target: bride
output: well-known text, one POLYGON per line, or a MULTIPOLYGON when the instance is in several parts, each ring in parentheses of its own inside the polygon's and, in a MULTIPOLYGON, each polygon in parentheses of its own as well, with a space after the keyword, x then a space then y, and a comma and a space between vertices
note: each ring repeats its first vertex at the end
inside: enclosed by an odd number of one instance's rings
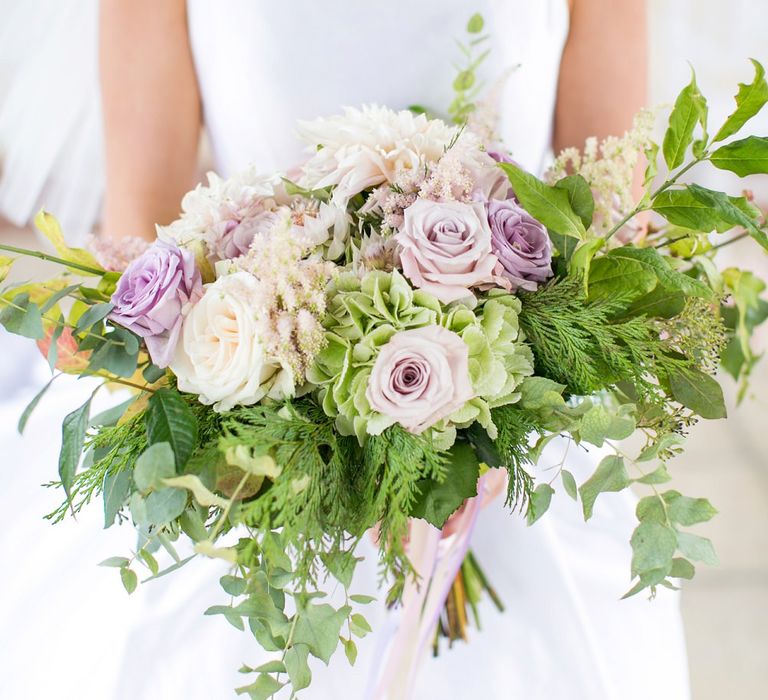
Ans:
MULTIPOLYGON (((498 95, 499 133, 516 160, 532 172, 542 172, 554 149, 583 144, 586 137, 623 133, 645 100, 645 10, 643 0, 421 0, 293 2, 188 0, 102 0, 99 24, 106 177, 102 230, 107 237, 153 236, 155 223, 169 223, 178 213, 180 197, 196 183, 200 128, 206 129, 217 171, 225 177, 253 162, 264 172, 288 169, 303 159, 294 131, 296 120, 337 112, 341 106, 377 102, 399 109, 417 103, 438 112, 450 103, 456 53, 453 37, 459 37, 470 14, 481 12, 491 35, 492 54, 481 70, 488 91, 498 95)), ((587 526, 577 505, 558 493, 549 515, 530 528, 496 502, 481 514, 472 545, 506 607, 502 614, 486 603, 481 609, 483 631, 422 664, 412 698, 507 698, 559 700, 630 700, 644 698, 683 700, 689 696, 685 650, 676 594, 663 590, 656 600, 617 600, 628 588, 634 501, 627 493, 603 497, 587 526)), ((115 650, 105 668, 101 693, 88 694, 76 642, 59 644, 54 653, 71 661, 57 684, 57 697, 187 700, 227 697, 237 681, 230 670, 240 663, 259 665, 257 645, 216 618, 201 618, 202 610, 218 601, 216 562, 195 562, 190 574, 147 584, 138 600, 101 596, 100 614, 79 618, 77 605, 54 622, 93 648, 92 637, 109 639, 115 650)), ((328 669, 316 666, 308 698, 366 698, 381 660, 384 629, 396 624, 397 614, 380 609, 370 615, 376 633, 364 641, 354 669, 339 655, 328 669)), ((554 443, 545 454, 542 469, 564 460, 580 482, 588 477, 599 456, 554 443)), ((356 578, 356 590, 371 591, 377 583, 372 550, 356 578)), ((76 590, 75 577, 86 575, 60 553, 56 580, 76 590)), ((25 625, 46 636, 46 620, 32 611, 25 625)), ((9 658, 32 674, 32 661, 14 649, 9 658)), ((70 535, 69 547, 84 561, 83 543, 70 535)), ((51 548, 58 548, 55 529, 44 536, 51 548)), ((17 448, 39 461, 29 442, 17 448)))

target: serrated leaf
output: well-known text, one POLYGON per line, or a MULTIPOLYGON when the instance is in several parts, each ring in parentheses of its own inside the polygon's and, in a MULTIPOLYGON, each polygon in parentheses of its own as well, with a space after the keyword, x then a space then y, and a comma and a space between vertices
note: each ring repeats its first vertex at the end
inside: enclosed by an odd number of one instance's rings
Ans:
POLYGON ((744 139, 732 142, 721 147, 711 155, 710 160, 715 167, 732 172, 742 177, 755 174, 763 174, 768 173, 768 138, 764 137, 751 136, 744 139))
POLYGON ((62 423, 62 443, 59 458, 59 477, 69 501, 70 491, 80 459, 88 425, 88 421, 92 396, 80 407, 66 416, 62 423))
POLYGON ((136 573, 129 568, 121 568, 120 570, 121 580, 126 591, 130 594, 134 592, 138 584, 138 579, 136 573))
POLYGON ((716 419, 725 418, 727 414, 722 388, 715 378, 696 369, 682 369, 669 375, 669 386, 675 400, 695 413, 705 419, 716 419))
POLYGON ((554 490, 548 483, 539 483, 531 494, 528 503, 526 513, 526 521, 529 526, 534 524, 549 508, 554 490))
POLYGON ((309 648, 304 644, 294 644, 285 652, 284 661, 291 684, 293 692, 306 688, 310 685, 312 675, 307 661, 309 652, 309 648))
POLYGON ((686 152, 693 140, 693 133, 697 124, 706 125, 707 109, 706 101, 699 91, 694 75, 692 75, 691 81, 679 94, 669 118, 669 124, 663 140, 662 151, 669 170, 674 170, 684 162, 686 152))
POLYGON ((149 400, 145 419, 148 438, 150 444, 165 442, 170 445, 176 458, 176 466, 178 470, 183 469, 197 443, 198 426, 194 413, 177 391, 166 389, 159 389, 154 392, 149 400))
POLYGON ((755 69, 755 76, 751 84, 740 83, 738 92, 735 98, 737 107, 714 137, 715 142, 721 141, 738 132, 747 121, 759 113, 768 100, 768 84, 765 79, 765 72, 762 65, 758 61, 751 59, 755 69))
POLYGON ((140 491, 146 492, 151 489, 163 486, 163 479, 172 477, 175 473, 175 458, 169 442, 160 442, 149 446, 137 459, 133 475, 136 485, 140 491))
POLYGON ((581 219, 574 211, 567 191, 547 184, 513 164, 503 163, 498 165, 507 175, 517 198, 528 213, 549 229, 562 235, 583 239, 586 232, 581 219))
POLYGON ((616 455, 608 455, 602 459, 593 475, 579 488, 585 520, 587 520, 592 516, 594 504, 599 494, 606 492, 619 492, 631 484, 626 469, 623 458, 616 455))

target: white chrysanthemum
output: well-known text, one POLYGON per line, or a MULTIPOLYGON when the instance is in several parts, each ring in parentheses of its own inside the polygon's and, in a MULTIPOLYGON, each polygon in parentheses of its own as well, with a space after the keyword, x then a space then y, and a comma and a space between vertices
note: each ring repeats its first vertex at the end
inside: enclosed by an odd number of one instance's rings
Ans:
POLYGON ((275 189, 281 180, 275 175, 266 176, 257 173, 254 168, 250 168, 228 179, 224 179, 212 172, 208 173, 208 185, 201 184, 182 198, 182 216, 168 226, 158 227, 158 238, 183 247, 191 247, 200 243, 205 244, 208 255, 213 261, 241 254, 248 246, 245 237, 267 224, 258 220, 277 208, 274 201, 275 189))
POLYGON ((393 181, 398 172, 423 168, 425 164, 437 161, 457 134, 457 129, 441 121, 407 111, 397 111, 375 105, 345 109, 343 114, 299 123, 300 135, 311 147, 315 154, 304 166, 302 185, 313 190, 336 185, 336 200, 343 202, 367 188, 393 181))

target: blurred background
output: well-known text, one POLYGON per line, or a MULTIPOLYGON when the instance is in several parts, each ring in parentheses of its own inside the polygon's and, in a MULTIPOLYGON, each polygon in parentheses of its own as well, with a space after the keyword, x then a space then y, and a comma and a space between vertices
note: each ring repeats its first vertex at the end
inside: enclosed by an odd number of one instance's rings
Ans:
MULTIPOLYGON (((737 407, 733 383, 727 380, 730 420, 701 423, 692 432, 685 455, 670 465, 681 492, 709 498, 721 513, 700 531, 714 541, 722 563, 717 568, 700 567, 694 582, 686 584, 682 598, 694 700, 768 697, 768 462, 761 438, 768 416, 768 361, 756 368, 747 398, 737 407)), ((689 81, 690 65, 696 68, 699 86, 709 101, 712 123, 718 124, 732 108, 737 81, 751 82, 753 69, 747 58, 753 57, 768 65, 768 4, 763 0, 649 0, 650 30, 651 104, 671 104, 680 88, 689 81)), ((23 407, 47 379, 47 367, 28 342, 0 331, 0 428, 3 475, 0 514, 3 518, 2 499, 27 499, 24 522, 2 523, 0 545, 5 571, 16 571, 20 561, 29 573, 23 586, 39 586, 41 599, 45 597, 45 583, 34 580, 35 560, 42 555, 28 551, 12 535, 23 528, 27 542, 50 527, 39 515, 57 506, 58 496, 37 486, 54 477, 59 434, 45 434, 33 449, 50 453, 49 471, 29 473, 24 466, 39 468, 40 458, 31 459, 32 445, 15 437, 13 427, 23 407)), ((46 77, 50 89, 49 110, 37 116, 37 124, 20 124, 3 109, 3 99, 42 69, 33 58, 38 47, 34 37, 9 35, 2 27, 18 4, 0 0, 0 179, 12 178, 17 167, 42 168, 39 162, 15 162, 14 133, 7 127, 37 129, 45 139, 49 122, 51 139, 66 132, 61 122, 91 120, 97 129, 98 113, 83 104, 78 88, 86 90, 94 79, 87 66, 95 67, 95 14, 76 13, 78 22, 55 49, 84 68, 74 85, 66 75, 46 77)), ((108 607, 114 628, 141 612, 140 600, 128 611, 114 571, 94 570, 93 563, 122 550, 132 535, 112 529, 105 538, 97 514, 86 514, 78 526, 95 532, 79 563, 66 562, 67 566, 81 565, 89 571, 89 589, 68 591, 72 605, 82 606, 83 614, 96 615, 108 607)), ((35 233, 22 222, 0 218, 0 243, 36 246, 35 233)), ((737 244, 727 249, 726 263, 768 273, 768 258, 749 256, 756 248, 737 244)), ((0 611, 0 648, 24 634, 23 609, 0 611)), ((78 404, 74 396, 64 405, 45 406, 30 425, 30 433, 78 404)), ((23 260, 14 267, 12 279, 20 280, 43 276, 47 270, 35 261, 23 260)), ((69 22, 68 3, 45 2, 46 22, 69 22)), ((98 208, 99 186, 86 193, 67 193, 78 206, 98 208)), ((768 177, 749 182, 759 205, 768 205, 768 177)), ((720 172, 703 184, 739 194, 727 173, 720 172)), ((11 582, 6 574, 0 577, 0 595, 4 602, 19 584, 11 582)), ((61 141, 58 158, 68 159, 78 152, 78 144, 61 141)), ((750 124, 751 133, 768 134, 768 116, 750 124)), ((75 539, 72 523, 61 526, 62 542, 75 539)), ((55 618, 51 620, 51 633, 66 643, 68 630, 57 630, 55 618)), ((87 233, 66 225, 70 212, 58 212, 68 231, 82 237, 87 233)), ((101 665, 105 676, 114 671, 106 650, 101 665)), ((113 640, 106 630, 102 645, 105 651, 113 640)), ((13 217, 14 203, 2 202, 13 217)), ((41 664, 55 664, 55 659, 40 659, 41 664)), ((762 351, 766 346, 766 338, 758 339, 762 351)))

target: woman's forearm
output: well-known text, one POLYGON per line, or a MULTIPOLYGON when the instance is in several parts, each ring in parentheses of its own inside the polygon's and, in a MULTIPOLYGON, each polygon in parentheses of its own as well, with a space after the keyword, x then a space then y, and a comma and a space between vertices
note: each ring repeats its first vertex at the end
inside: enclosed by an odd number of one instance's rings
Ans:
POLYGON ((100 63, 106 163, 106 187, 102 228, 106 236, 117 237, 132 235, 153 239, 155 223, 167 223, 177 216, 181 196, 194 185, 201 121, 200 99, 187 30, 185 0, 100 0, 100 63))

